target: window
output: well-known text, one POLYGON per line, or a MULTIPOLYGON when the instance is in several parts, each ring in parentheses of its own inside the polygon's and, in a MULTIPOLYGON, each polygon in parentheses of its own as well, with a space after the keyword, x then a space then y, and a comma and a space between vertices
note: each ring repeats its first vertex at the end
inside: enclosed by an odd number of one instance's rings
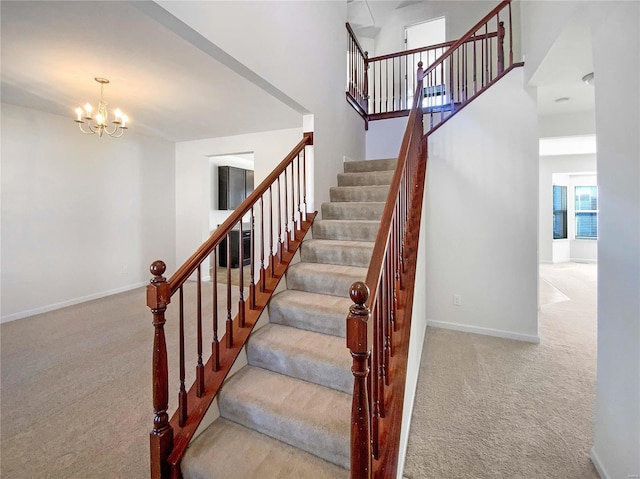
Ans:
POLYGON ((576 239, 597 239, 597 186, 575 186, 575 193, 576 239))
POLYGON ((557 186, 553 185, 553 239, 567 239, 567 186, 557 186))

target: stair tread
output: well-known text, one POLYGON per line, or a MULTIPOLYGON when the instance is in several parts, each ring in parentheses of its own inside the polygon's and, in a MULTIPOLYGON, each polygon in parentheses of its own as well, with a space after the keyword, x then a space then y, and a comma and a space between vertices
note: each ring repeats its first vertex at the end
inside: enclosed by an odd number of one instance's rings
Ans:
POLYGON ((181 468, 184 479, 278 479, 287 478, 348 479, 349 471, 326 461, 314 455, 220 417, 191 443, 181 463, 181 468))
POLYGON ((312 383, 248 365, 243 368, 226 382, 219 395, 219 403, 221 416, 291 445, 295 446, 345 468, 349 466, 351 395, 312 383))
POLYGON ((352 303, 349 298, 325 295, 312 292, 292 290, 286 290, 272 297, 269 311, 270 321, 277 323, 333 335, 345 338, 346 318, 352 303))
POLYGON ((262 328, 251 336, 247 350, 249 364, 293 377, 325 386, 347 393, 351 393, 353 386, 353 376, 350 370, 352 361, 343 338, 320 333, 272 323, 262 328))

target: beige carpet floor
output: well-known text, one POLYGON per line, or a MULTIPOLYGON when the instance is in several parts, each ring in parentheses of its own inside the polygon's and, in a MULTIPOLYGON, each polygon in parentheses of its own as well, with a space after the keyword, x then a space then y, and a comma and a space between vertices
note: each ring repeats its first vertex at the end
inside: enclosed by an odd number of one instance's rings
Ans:
MULTIPOLYGON (((149 432, 152 427, 151 367, 153 331, 150 312, 146 305, 145 288, 127 292, 1 325, 1 358, 0 475, 3 479, 18 478, 149 478, 149 432)), ((170 372, 170 411, 175 410, 178 386, 178 311, 176 295, 168 310, 166 326, 170 372)), ((187 283, 185 287, 185 321, 187 386, 193 382, 196 360, 195 283, 187 283)), ((204 358, 209 356, 211 338, 212 284, 203 282, 204 358)), ((227 315, 226 284, 218 287, 219 332, 224 331, 224 321, 227 315)), ((238 288, 232 288, 232 316, 237 312, 238 288)))
POLYGON ((428 328, 424 348, 404 474, 407 479, 490 478, 535 478, 586 479, 599 477, 588 456, 592 442, 592 420, 596 371, 596 264, 541 265, 539 324, 540 345, 440 329, 428 328))
MULTIPOLYGON (((595 368, 595 265, 572 265, 542 268, 544 294, 540 315, 540 346, 430 328, 427 339, 405 473, 408 478, 597 478, 586 454, 591 443, 591 422, 595 368)), ((148 453, 148 434, 152 424, 151 381, 150 368, 153 330, 143 288, 1 325, 0 450, 0 476, 4 478, 149 478, 148 453)), ((177 350, 175 341, 168 341, 171 366, 171 409, 175 407, 178 380, 175 373, 177 350)), ((167 325, 168 338, 177 337, 176 304, 172 304, 167 325)), ((186 286, 187 318, 194 318, 193 283, 186 286)), ((218 290, 220 319, 226 315, 226 287, 218 290)), ((203 287, 205 317, 210 317, 211 285, 203 287)), ((195 357, 193 342, 187 352, 189 376, 193 376, 195 357)), ((194 320, 187 321, 187 338, 195 337, 194 320)), ((210 339, 205 333, 205 356, 210 339)), ((237 293, 234 287, 234 315, 237 293)))

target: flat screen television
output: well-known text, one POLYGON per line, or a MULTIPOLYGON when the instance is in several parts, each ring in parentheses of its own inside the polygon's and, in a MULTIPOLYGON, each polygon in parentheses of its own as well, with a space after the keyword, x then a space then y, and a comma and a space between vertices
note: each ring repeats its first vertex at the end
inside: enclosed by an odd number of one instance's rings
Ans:
POLYGON ((254 171, 230 166, 218 166, 218 210, 235 210, 254 189, 254 171))

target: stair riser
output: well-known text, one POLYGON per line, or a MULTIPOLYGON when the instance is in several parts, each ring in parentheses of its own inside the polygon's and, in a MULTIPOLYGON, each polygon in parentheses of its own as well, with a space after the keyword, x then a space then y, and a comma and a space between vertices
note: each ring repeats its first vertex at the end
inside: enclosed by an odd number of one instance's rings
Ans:
POLYGON ((270 322, 283 325, 340 337, 345 337, 346 333, 346 317, 348 313, 350 302, 345 304, 344 313, 334 313, 320 312, 311 305, 297 304, 291 304, 284 301, 272 300, 269 306, 269 314, 270 322))
POLYGON ((303 242, 301 253, 302 262, 309 262, 342 265, 364 267, 368 267, 370 262, 371 256, 373 249, 373 244, 369 247, 358 247, 328 246, 324 245, 320 246, 306 247, 303 242))
POLYGON ((375 242, 376 237, 379 227, 379 223, 375 222, 370 223, 348 222, 342 222, 336 223, 330 220, 316 222, 313 226, 313 237, 317 239, 343 240, 352 241, 362 241, 375 242))
POLYGON ((384 207, 384 202, 370 202, 366 203, 354 202, 345 202, 341 203, 338 202, 334 203, 322 203, 322 218, 326 220, 330 219, 345 220, 375 220, 379 221, 381 219, 384 207))
POLYGON ((348 297, 350 286, 357 281, 364 281, 364 277, 345 274, 336 274, 328 277, 324 275, 314 274, 300 274, 295 270, 290 269, 287 275, 287 288, 290 289, 328 295, 344 297, 348 297))
POLYGON ((369 186, 367 187, 332 187, 330 190, 330 198, 331 202, 386 202, 388 194, 389 188, 388 186, 369 186))
POLYGON ((289 378, 248 365, 230 379, 219 395, 219 408, 222 417, 313 454, 334 464, 348 468, 350 451, 349 436, 349 421, 351 402, 350 395, 302 381, 289 378))
POLYGON ((361 186, 384 185, 390 185, 392 177, 394 172, 390 170, 388 171, 380 171, 356 173, 346 173, 338 174, 338 186, 361 186))
POLYGON ((265 344, 249 342, 247 350, 249 364, 299 379, 318 384, 350 394, 353 390, 353 376, 348 366, 324 362, 300 355, 290 356, 286 352, 265 344))
POLYGON ((345 173, 356 172, 385 171, 383 170, 394 170, 397 164, 397 159, 384 159, 382 160, 349 161, 344 163, 344 169, 345 173))

